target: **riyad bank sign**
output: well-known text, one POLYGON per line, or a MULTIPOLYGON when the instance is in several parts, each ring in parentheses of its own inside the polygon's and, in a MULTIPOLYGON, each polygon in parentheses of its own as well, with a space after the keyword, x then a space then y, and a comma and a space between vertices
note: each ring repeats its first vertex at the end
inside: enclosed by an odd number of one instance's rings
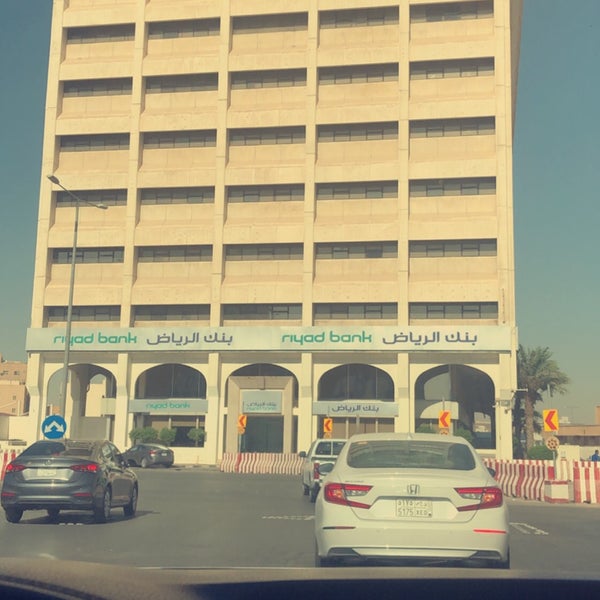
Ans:
MULTIPOLYGON (((327 327, 236 326, 232 327, 222 327, 124 328, 83 328, 72 331, 69 347, 75 351, 148 351, 152 352, 177 350, 188 351, 252 351, 256 350, 287 351, 375 350, 380 351, 446 351, 457 350, 509 352, 513 346, 515 336, 513 328, 507 326, 427 327, 401 327, 389 326, 355 327, 327 327)), ((58 328, 28 329, 26 346, 28 352, 59 351, 65 349, 65 332, 58 328)))

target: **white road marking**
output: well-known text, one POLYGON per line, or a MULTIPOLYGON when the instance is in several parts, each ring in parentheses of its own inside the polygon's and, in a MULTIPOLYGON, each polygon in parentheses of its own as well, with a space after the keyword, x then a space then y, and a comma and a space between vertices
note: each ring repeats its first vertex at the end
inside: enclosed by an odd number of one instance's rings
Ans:
POLYGON ((262 519, 271 520, 292 520, 307 521, 314 520, 314 515, 287 516, 263 516, 262 519))
POLYGON ((520 532, 527 535, 533 534, 534 535, 549 535, 549 533, 543 530, 539 529, 532 525, 525 523, 511 523, 509 524, 520 532))

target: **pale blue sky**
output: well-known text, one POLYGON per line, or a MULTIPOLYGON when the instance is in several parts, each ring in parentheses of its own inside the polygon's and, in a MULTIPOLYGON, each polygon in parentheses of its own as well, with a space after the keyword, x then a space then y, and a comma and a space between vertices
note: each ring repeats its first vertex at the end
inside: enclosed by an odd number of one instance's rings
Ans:
MULTIPOLYGON (((600 2, 596 0, 525 0, 514 155, 514 184, 517 310, 520 342, 526 346, 549 346, 560 367, 573 379, 566 396, 551 399, 544 407, 556 409, 577 421, 593 422, 595 406, 600 404, 594 373, 599 356, 600 324, 595 308, 600 296, 599 238, 600 226, 600 203, 594 182, 600 169, 600 122, 598 114, 600 91, 600 2)), ((25 332, 29 324, 38 197, 40 178, 41 146, 50 24, 51 0, 2 0, 0 31, 0 117, 1 121, 0 166, 0 204, 3 214, 0 239, 2 263, 0 294, 0 353, 8 360, 25 360, 25 332)))

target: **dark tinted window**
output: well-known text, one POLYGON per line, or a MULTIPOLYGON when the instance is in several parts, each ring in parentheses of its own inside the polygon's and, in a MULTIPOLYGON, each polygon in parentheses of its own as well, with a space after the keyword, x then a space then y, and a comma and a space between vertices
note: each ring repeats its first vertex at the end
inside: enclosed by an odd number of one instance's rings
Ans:
POLYGON ((349 449, 347 460, 349 466, 356 468, 403 468, 465 470, 471 470, 475 468, 475 460, 469 448, 465 444, 434 441, 410 440, 386 440, 382 441, 364 441, 352 443, 349 449))
POLYGON ((63 442, 55 441, 37 441, 21 453, 19 457, 28 456, 50 456, 59 454, 65 450, 65 446, 63 442))

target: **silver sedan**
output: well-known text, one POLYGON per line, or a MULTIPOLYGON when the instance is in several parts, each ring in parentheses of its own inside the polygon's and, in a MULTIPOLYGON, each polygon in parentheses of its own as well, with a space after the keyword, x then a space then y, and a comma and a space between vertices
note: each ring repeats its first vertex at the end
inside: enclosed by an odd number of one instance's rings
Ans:
POLYGON ((355 435, 346 444, 317 499, 315 515, 316 565, 323 566, 343 563, 382 562, 417 564, 458 564, 510 568, 508 512, 501 489, 470 444, 464 438, 431 434, 379 433, 355 435))

